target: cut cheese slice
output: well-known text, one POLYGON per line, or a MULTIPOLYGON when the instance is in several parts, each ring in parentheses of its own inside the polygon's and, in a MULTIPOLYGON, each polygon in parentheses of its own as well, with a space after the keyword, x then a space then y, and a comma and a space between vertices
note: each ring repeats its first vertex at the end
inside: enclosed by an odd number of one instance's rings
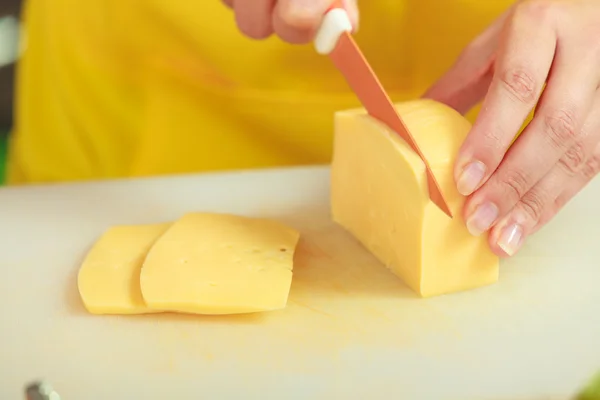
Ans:
POLYGON ((331 206, 333 219, 347 230, 419 295, 426 297, 469 289, 493 283, 498 279, 499 259, 490 250, 485 236, 472 237, 467 230, 461 213, 465 198, 456 190, 453 175, 455 157, 470 128, 470 123, 454 109, 430 100, 416 100, 395 105, 428 160, 453 213, 454 219, 449 218, 429 199, 425 166, 421 159, 399 136, 371 117, 361 108, 337 113, 335 119, 335 137, 331 176, 331 206))
POLYGON ((213 213, 189 213, 178 220, 156 243, 148 254, 143 266, 140 279, 142 294, 147 304, 154 309, 201 314, 233 314, 266 311, 285 308, 292 279, 293 257, 299 237, 298 231, 273 220, 213 213))
POLYGON ((85 307, 90 313, 99 314, 140 314, 157 312, 148 308, 142 298, 139 281, 142 264, 147 253, 156 240, 166 231, 170 224, 150 224, 133 226, 115 226, 108 229, 100 238, 89 251, 80 268, 78 275, 78 288, 85 307))

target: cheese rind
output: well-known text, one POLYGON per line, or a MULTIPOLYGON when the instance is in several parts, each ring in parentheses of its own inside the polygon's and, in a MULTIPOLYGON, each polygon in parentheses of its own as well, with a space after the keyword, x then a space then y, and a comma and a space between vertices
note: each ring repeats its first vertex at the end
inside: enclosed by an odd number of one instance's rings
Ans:
POLYGON ((493 283, 498 279, 499 260, 490 249, 485 235, 474 237, 469 234, 462 216, 462 209, 465 199, 457 190, 453 176, 454 161, 460 147, 470 129, 470 123, 461 115, 449 107, 431 100, 415 100, 395 105, 397 109, 429 162, 454 216, 449 219, 429 198, 425 165, 419 157, 400 136, 369 116, 363 108, 336 113, 334 148, 331 172, 331 208, 334 221, 346 229, 395 274, 420 296, 427 297, 469 289, 493 283))
POLYGON ((274 220, 214 213, 188 213, 175 222, 171 227, 155 244, 146 257, 140 277, 141 290, 146 303, 152 308, 170 311, 200 314, 233 314, 266 311, 280 309, 286 306, 292 279, 293 257, 299 234, 296 230, 274 220))
POLYGON ((156 240, 168 229, 169 223, 156 224, 125 226, 114 226, 105 231, 89 251, 84 260, 78 273, 78 287, 80 295, 86 309, 92 314, 142 314, 158 312, 147 307, 142 297, 139 280, 141 267, 147 253, 156 240))

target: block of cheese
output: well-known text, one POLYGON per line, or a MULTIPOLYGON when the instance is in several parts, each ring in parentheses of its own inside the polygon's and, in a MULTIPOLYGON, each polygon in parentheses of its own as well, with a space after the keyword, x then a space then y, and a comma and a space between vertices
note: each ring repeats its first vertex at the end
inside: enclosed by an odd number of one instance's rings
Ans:
POLYGON ((146 303, 152 308, 167 311, 201 314, 233 314, 277 310, 286 306, 292 278, 293 258, 300 232, 274 220, 215 213, 188 213, 175 222, 150 250, 143 265, 140 280, 142 293, 146 303))
POLYGON ((465 198, 457 191, 453 175, 453 165, 460 146, 470 129, 470 123, 455 110, 431 100, 420 99, 396 104, 397 109, 428 160, 454 215, 451 219, 429 200, 425 167, 421 159, 400 137, 378 121, 368 116, 364 109, 340 111, 335 117, 335 133, 331 177, 331 208, 334 221, 346 229, 386 266, 420 296, 427 297, 475 288, 493 283, 498 280, 499 260, 490 250, 485 235, 478 237, 470 236, 462 216, 462 208, 465 198))
POLYGON ((170 224, 155 224, 111 227, 100 237, 87 254, 78 273, 78 288, 85 307, 90 313, 99 314, 140 314, 157 312, 148 308, 143 300, 139 282, 141 267, 147 253, 156 240, 166 231, 170 224))

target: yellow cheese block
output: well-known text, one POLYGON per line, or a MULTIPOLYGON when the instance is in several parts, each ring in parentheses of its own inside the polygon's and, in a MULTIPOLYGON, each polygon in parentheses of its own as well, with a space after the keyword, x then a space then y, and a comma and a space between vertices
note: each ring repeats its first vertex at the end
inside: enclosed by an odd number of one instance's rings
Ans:
POLYGON ((285 308, 292 279, 293 258, 299 235, 298 231, 272 220, 213 213, 190 213, 175 222, 172 226, 155 244, 146 257, 140 277, 141 288, 144 299, 150 307, 161 310, 201 314, 230 314, 266 311, 285 308))
POLYGON ((78 288, 85 307, 90 313, 99 314, 140 314, 156 312, 148 308, 142 298, 139 281, 142 264, 147 253, 156 240, 166 231, 170 224, 151 224, 132 226, 113 226, 105 232, 89 251, 80 268, 78 275, 78 288))
POLYGON ((485 235, 478 237, 470 236, 462 216, 462 208, 465 198, 457 191, 453 176, 453 163, 460 147, 470 129, 470 124, 462 115, 441 103, 422 99, 396 104, 397 109, 428 160, 454 215, 452 220, 429 200, 425 167, 421 159, 400 137, 378 121, 368 116, 363 108, 338 112, 335 117, 335 134, 331 176, 331 204, 333 219, 357 238, 362 244, 418 294, 427 297, 469 289, 493 283, 498 279, 499 259, 490 250, 485 235))

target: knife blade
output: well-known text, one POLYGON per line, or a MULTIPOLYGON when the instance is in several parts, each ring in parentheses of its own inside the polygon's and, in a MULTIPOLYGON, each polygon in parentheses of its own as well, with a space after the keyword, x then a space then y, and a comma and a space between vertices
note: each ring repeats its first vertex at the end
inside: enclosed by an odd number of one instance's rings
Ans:
POLYGON ((419 156, 425 164, 428 184, 429 196, 432 202, 451 218, 453 217, 452 213, 426 158, 400 116, 378 78, 351 35, 352 25, 340 1, 336 1, 325 14, 320 28, 317 32, 314 42, 316 50, 319 54, 328 55, 337 69, 341 72, 350 87, 365 108, 369 115, 383 123, 400 136, 419 156))

